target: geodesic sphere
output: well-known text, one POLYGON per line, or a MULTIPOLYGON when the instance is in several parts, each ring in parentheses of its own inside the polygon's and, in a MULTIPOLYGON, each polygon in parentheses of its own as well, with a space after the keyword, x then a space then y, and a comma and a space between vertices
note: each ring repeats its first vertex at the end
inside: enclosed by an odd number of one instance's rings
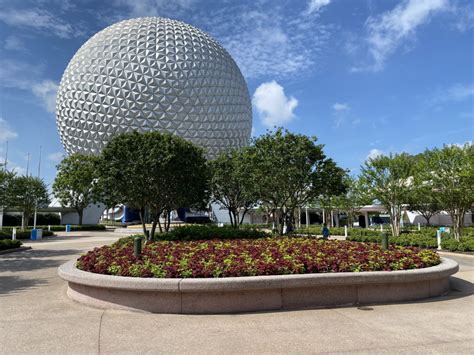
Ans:
POLYGON ((250 137, 252 122, 251 104, 246 83, 236 63, 221 45, 201 30, 179 21, 163 18, 149 17, 123 21, 110 26, 94 35, 76 53, 65 70, 58 91, 56 105, 57 124, 62 143, 67 153, 98 153, 113 136, 119 133, 135 131, 141 132, 153 130, 172 132, 205 148, 209 157, 213 158, 222 150, 246 145, 250 137))

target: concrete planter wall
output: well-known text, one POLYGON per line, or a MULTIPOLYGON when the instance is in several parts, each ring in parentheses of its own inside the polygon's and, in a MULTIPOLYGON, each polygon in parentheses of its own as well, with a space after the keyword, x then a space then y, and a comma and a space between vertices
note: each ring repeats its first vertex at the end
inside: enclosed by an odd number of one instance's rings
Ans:
POLYGON ((96 274, 78 270, 75 266, 75 261, 71 261, 59 267, 59 276, 68 282, 68 296, 75 301, 98 308, 113 308, 158 313, 184 313, 188 314, 221 313, 296 309, 395 302, 417 300, 442 295, 449 291, 449 276, 458 271, 458 263, 449 259, 442 258, 442 264, 429 268, 403 271, 380 272, 342 273, 287 275, 251 277, 184 279, 165 279, 124 277, 96 274))

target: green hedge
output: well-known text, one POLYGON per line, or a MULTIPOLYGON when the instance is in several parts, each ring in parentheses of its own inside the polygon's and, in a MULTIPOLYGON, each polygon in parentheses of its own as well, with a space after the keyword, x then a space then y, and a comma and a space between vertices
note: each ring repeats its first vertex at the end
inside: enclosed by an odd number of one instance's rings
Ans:
MULTIPOLYGON (((380 231, 376 230, 367 229, 361 228, 348 228, 348 235, 365 236, 376 236, 380 235, 380 231)), ((304 228, 296 229, 295 234, 311 235, 322 235, 322 225, 312 225, 308 228, 304 228)), ((329 227, 330 235, 337 235, 344 236, 345 232, 345 227, 329 227)), ((389 229, 384 231, 390 233, 389 229)))
MULTIPOLYGON (((12 236, 12 232, 11 229, 5 228, 4 227, 0 233, 0 240, 11 240, 12 236)), ((19 239, 25 240, 26 239, 30 239, 31 237, 31 230, 32 229, 23 231, 17 230, 16 238, 19 239)), ((43 229, 42 236, 45 237, 51 236, 55 233, 44 230, 43 229)))
POLYGON ((166 233, 160 234, 156 234, 155 240, 200 240, 223 239, 253 239, 262 238, 268 236, 264 231, 253 229, 235 229, 229 226, 219 227, 212 225, 187 225, 185 226, 180 226, 166 233))
POLYGON ((5 240, 0 240, 0 250, 2 250, 18 248, 22 245, 22 242, 19 240, 3 239, 5 240))
POLYGON ((460 237, 460 241, 456 241, 456 240, 452 238, 446 239, 442 239, 442 243, 441 244, 442 248, 451 251, 458 251, 462 252, 469 251, 474 251, 474 238, 473 234, 468 236, 460 237))
MULTIPOLYGON (((389 237, 389 242, 395 244, 403 246, 415 246, 425 248, 437 248, 437 238, 428 231, 422 232, 401 234, 399 237, 389 237)), ((461 237, 460 241, 457 241, 448 234, 443 233, 441 245, 443 249, 453 251, 474 251, 474 236, 470 235, 461 237)), ((355 236, 353 235, 346 238, 351 241, 381 243, 381 236, 367 236, 361 235, 355 236)))
POLYGON ((263 224, 242 224, 240 227, 240 229, 248 229, 252 230, 259 229, 272 229, 272 224, 267 224, 261 223, 263 224))

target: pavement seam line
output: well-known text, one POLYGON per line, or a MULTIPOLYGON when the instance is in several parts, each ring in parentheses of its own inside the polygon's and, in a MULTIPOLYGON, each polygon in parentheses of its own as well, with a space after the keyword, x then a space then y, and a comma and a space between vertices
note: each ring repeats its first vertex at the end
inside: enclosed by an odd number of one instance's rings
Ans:
POLYGON ((99 325, 98 342, 98 354, 102 353, 101 352, 100 346, 101 342, 101 330, 103 317, 104 315, 106 310, 103 310, 100 317, 99 325))

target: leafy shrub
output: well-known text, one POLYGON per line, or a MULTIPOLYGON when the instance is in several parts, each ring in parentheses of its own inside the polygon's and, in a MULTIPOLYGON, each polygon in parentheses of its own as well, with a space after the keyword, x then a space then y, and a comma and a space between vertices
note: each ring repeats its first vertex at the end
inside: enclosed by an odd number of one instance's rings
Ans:
POLYGON ((180 226, 164 234, 157 234, 155 237, 156 240, 168 240, 181 241, 200 240, 223 239, 254 239, 266 237, 267 235, 264 231, 253 229, 236 229, 229 226, 219 227, 212 225, 186 225, 184 226, 180 226))
MULTIPOLYGON (((0 240, 8 240, 12 238, 12 232, 10 227, 10 229, 6 228, 3 228, 0 232, 0 240)), ((19 239, 25 240, 26 239, 30 239, 31 237, 31 230, 27 230, 23 231, 17 230, 16 238, 19 239)), ((52 235, 55 233, 44 230, 43 229, 42 235, 43 237, 47 237, 52 235)))
POLYGON ((240 229, 249 229, 253 230, 258 229, 272 229, 272 224, 268 224, 263 223, 259 224, 242 224, 240 227, 240 229))
MULTIPOLYGON (((54 213, 37 213, 37 225, 55 225, 60 224, 60 218, 58 214, 54 213)), ((4 217, 3 226, 9 226, 11 227, 20 226, 22 218, 21 215, 15 215, 5 214, 4 217)), ((30 216, 28 223, 29 227, 33 226, 34 220, 34 216, 30 216)))
POLYGON ((22 245, 22 242, 20 240, 2 239, 4 240, 0 240, 0 250, 2 250, 18 248, 22 245))
POLYGON ((457 241, 453 238, 442 238, 442 242, 441 244, 442 248, 451 251, 458 251, 462 252, 469 251, 474 251, 474 236, 472 235, 468 235, 460 238, 460 241, 457 241))
MULTIPOLYGON (((322 225, 311 225, 307 228, 305 227, 296 229, 295 232, 296 234, 309 235, 321 235, 322 233, 322 225)), ((344 227, 333 227, 329 228, 330 232, 331 235, 344 235, 344 227)), ((348 235, 350 235, 351 230, 349 227, 348 231, 348 235)))
POLYGON ((242 276, 342 272, 383 271, 423 268, 439 264, 440 259, 436 252, 412 247, 391 246, 390 250, 382 250, 380 246, 375 244, 355 243, 347 241, 326 241, 305 237, 275 237, 252 240, 246 239, 186 241, 161 241, 149 242, 144 246, 141 258, 133 256, 133 241, 130 237, 111 246, 96 248, 79 258, 76 265, 79 269, 90 272, 123 276, 142 277, 173 278, 231 277, 242 276))

